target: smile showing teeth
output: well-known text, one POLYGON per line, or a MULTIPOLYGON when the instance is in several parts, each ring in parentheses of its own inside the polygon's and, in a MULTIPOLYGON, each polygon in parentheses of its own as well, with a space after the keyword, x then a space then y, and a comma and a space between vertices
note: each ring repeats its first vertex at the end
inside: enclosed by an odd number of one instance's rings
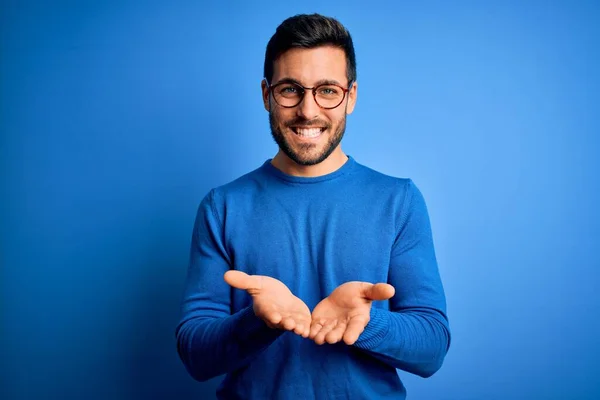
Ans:
POLYGON ((313 138, 318 136, 322 133, 324 129, 322 128, 293 128, 294 132, 300 136, 303 137, 309 138, 313 138))

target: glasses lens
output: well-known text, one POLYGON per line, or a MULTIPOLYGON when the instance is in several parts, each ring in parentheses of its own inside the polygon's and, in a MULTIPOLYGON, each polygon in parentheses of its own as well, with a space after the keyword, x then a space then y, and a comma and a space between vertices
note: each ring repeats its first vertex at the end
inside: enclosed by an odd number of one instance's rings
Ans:
POLYGON ((337 106, 341 103, 343 99, 345 94, 344 90, 340 87, 336 85, 322 85, 316 88, 316 100, 318 104, 322 107, 327 108, 332 108, 337 106))
POLYGON ((299 86, 295 84, 291 83, 285 83, 278 86, 274 88, 273 94, 276 102, 282 106, 287 107, 293 107, 300 103, 304 94, 304 90, 299 86))

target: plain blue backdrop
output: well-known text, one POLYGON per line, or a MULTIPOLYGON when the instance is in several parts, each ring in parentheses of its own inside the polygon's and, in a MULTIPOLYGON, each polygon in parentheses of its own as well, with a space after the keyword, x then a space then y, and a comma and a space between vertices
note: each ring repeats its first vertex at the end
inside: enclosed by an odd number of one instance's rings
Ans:
POLYGON ((446 288, 453 343, 443 368, 429 380, 402 373, 410 399, 600 399, 599 364, 600 356, 600 255, 599 102, 600 84, 600 7, 594 1, 315 2, 287 5, 282 2, 61 2, 3 1, 1 7, 0 108, 1 234, 1 286, 2 399, 212 399, 218 379, 201 384, 189 378, 176 354, 175 336, 195 209, 207 191, 259 166, 276 152, 259 92, 265 46, 279 22, 293 14, 314 11, 337 17, 351 30, 357 51, 359 94, 356 112, 349 117, 343 149, 362 163, 387 174, 412 178, 422 190, 429 205, 441 273, 446 288))

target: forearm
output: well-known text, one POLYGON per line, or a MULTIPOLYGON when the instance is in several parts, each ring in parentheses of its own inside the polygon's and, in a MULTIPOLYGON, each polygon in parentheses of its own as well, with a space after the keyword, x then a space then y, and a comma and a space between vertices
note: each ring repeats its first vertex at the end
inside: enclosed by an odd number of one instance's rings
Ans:
POLYGON ((240 368, 248 364, 281 335, 284 331, 269 328, 262 320, 255 316, 251 306, 233 315, 221 318, 207 317, 196 317, 187 320, 180 325, 176 332, 178 353, 190 375, 201 382, 240 368))
POLYGON ((433 309, 413 309, 409 311, 395 312, 372 307, 370 321, 354 346, 368 353, 382 361, 396 368, 424 377, 432 376, 441 366, 450 344, 450 335, 448 326, 445 316, 433 309))

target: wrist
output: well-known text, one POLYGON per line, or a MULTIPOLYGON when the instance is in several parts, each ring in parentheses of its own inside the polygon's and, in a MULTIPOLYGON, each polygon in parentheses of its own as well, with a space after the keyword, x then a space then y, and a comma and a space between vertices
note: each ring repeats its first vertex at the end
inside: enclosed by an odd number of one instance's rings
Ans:
POLYGON ((368 349, 377 346, 386 336, 389 330, 389 317, 386 311, 372 306, 370 312, 370 319, 365 328, 354 345, 359 348, 368 349))

